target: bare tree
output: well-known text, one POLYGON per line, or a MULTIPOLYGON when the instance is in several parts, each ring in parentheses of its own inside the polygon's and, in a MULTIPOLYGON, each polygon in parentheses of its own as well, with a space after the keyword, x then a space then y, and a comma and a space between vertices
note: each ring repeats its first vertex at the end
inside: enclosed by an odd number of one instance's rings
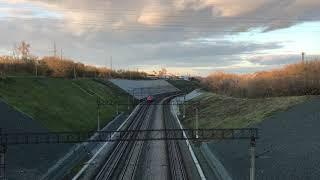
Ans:
POLYGON ((20 41, 22 42, 18 45, 17 50, 22 59, 27 59, 30 53, 30 44, 28 44, 28 43, 24 41, 20 41))
POLYGON ((163 77, 167 75, 167 69, 166 68, 162 68, 159 72, 159 77, 163 77))

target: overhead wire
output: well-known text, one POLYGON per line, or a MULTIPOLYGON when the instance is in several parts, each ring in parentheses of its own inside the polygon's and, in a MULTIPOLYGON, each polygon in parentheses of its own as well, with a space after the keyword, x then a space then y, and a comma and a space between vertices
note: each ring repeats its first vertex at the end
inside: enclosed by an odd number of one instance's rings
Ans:
MULTIPOLYGON (((91 9, 83 8, 85 9, 75 8, 71 8, 69 7, 67 8, 63 7, 65 8, 55 9, 50 10, 54 12, 56 11, 59 12, 66 13, 71 12, 69 13, 77 12, 77 11, 81 13, 99 15, 112 15, 116 12, 117 13, 128 15, 141 15, 141 12, 150 13, 148 16, 159 16, 158 12, 169 12, 167 11, 159 11, 155 10, 156 8, 152 10, 146 10, 142 9, 138 10, 126 9, 91 9), (136 12, 132 14, 127 13, 130 12, 136 12)), ((212 20, 221 20, 223 21, 228 20, 247 21, 252 22, 270 21, 274 20, 283 22, 302 21, 320 21, 320 16, 318 17, 319 19, 318 19, 313 16, 314 17, 304 18, 297 18, 291 17, 293 18, 281 17, 269 17, 271 18, 263 17, 232 17, 218 16, 220 17, 214 16, 210 16, 212 17, 207 17, 203 19, 212 20)), ((186 14, 166 14, 162 16, 165 17, 180 17, 184 18, 186 14)), ((33 8, 29 7, 19 7, 19 10, 34 10, 33 8)), ((188 16, 191 16, 198 13, 189 13, 188 16)), ((202 18, 204 17, 197 16, 197 18, 202 18)), ((176 11, 179 12, 184 12, 182 11, 176 11)))
MULTIPOLYGON (((138 29, 155 31, 168 30, 170 29, 175 30, 189 30, 196 30, 203 31, 224 32, 232 32, 237 30, 238 29, 230 30, 224 30, 220 28, 222 27, 216 26, 217 22, 212 22, 212 24, 204 24, 206 25, 198 24, 157 24, 151 24, 151 25, 139 23, 140 22, 129 22, 129 23, 119 28, 113 28, 113 30, 123 30, 138 29)), ((107 20, 101 20, 83 19, 80 21, 65 21, 62 19, 39 18, 24 18, 12 17, 8 17, 4 19, 1 19, 1 21, 10 20, 19 20, 27 22, 30 21, 50 21, 50 20, 62 23, 62 24, 66 22, 70 24, 89 26, 104 27, 107 25, 113 25, 113 23, 117 23, 115 21, 107 20)), ((265 26, 270 25, 270 24, 261 22, 261 26, 265 26)), ((320 31, 320 26, 311 26, 308 28, 319 28, 320 31)), ((308 32, 313 32, 312 30, 308 30, 308 32)), ((227 26, 229 24, 223 24, 227 26)))
MULTIPOLYGON (((241 26, 243 23, 243 29, 246 30, 253 26, 260 28, 266 28, 271 25, 276 25, 273 23, 286 23, 297 24, 303 21, 317 21, 316 19, 298 18, 293 18, 279 17, 275 18, 249 17, 209 17, 197 16, 196 21, 190 22, 190 18, 184 19, 179 19, 180 18, 187 18, 184 15, 168 14, 161 16, 153 11, 150 11, 149 17, 158 18, 158 22, 154 24, 144 24, 139 22, 138 19, 140 16, 139 11, 127 9, 120 11, 116 9, 111 9, 107 11, 104 9, 100 10, 87 8, 89 9, 84 9, 65 7, 58 10, 54 9, 53 12, 56 11, 64 13, 72 10, 75 11, 83 12, 87 15, 91 13, 94 17, 102 17, 98 21, 93 18, 87 17, 80 20, 72 20, 72 18, 66 21, 67 17, 46 17, 42 18, 38 17, 34 18, 30 17, 1 17, 0 21, 11 20, 21 20, 25 22, 32 21, 55 21, 60 26, 66 23, 74 25, 94 27, 97 28, 105 28, 108 26, 112 27, 114 23, 118 23, 122 18, 116 19, 113 17, 107 18, 115 14, 109 12, 115 12, 124 13, 128 16, 131 16, 125 12, 137 12, 137 14, 131 14, 136 17, 135 20, 127 21, 125 25, 114 28, 108 28, 115 31, 169 31, 200 32, 222 32, 220 33, 229 32, 239 32, 239 28, 221 29, 225 26, 228 28, 229 24, 241 26), (167 17, 178 18, 178 19, 172 19, 167 17)), ((320 28, 320 26, 312 26, 308 26, 309 29, 297 30, 296 32, 304 31, 311 32, 319 32, 319 30, 315 28, 320 28)), ((26 10, 32 10, 32 7, 25 7, 26 10)))

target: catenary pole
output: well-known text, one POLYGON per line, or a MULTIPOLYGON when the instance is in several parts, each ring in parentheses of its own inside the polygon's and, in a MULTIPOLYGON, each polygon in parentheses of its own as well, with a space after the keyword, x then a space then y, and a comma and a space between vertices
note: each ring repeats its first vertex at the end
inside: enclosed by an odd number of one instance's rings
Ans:
POLYGON ((255 180, 255 159, 256 155, 255 154, 256 140, 254 136, 251 137, 250 148, 250 164, 251 162, 250 171, 250 180, 255 180))

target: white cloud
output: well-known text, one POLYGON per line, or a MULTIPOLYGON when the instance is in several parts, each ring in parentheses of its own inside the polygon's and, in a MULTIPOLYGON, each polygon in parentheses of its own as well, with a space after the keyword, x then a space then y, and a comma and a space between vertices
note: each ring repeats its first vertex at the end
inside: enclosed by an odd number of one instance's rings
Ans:
POLYGON ((320 13, 314 14, 320 6, 320 2, 316 0, 306 0, 302 1, 290 0, 285 0, 281 1, 275 0, 244 0, 240 1, 236 0, 163 0, 159 1, 149 0, 121 1, 85 0, 78 0, 76 4, 71 0, 59 0, 55 1, 43 0, 18 0, 14 1, 8 1, 8 3, 15 4, 24 4, 28 3, 38 7, 45 8, 54 12, 63 14, 65 20, 65 24, 71 32, 77 32, 76 34, 95 31, 99 32, 108 29, 114 24, 120 22, 122 27, 130 30, 137 27, 140 30, 154 24, 155 27, 177 29, 177 26, 183 28, 191 28, 200 31, 209 30, 214 30, 221 31, 227 29, 238 31, 245 31, 250 28, 263 27, 269 30, 288 27, 297 23, 307 20, 320 20, 320 13), (141 27, 139 24, 146 25, 141 27))
POLYGON ((223 16, 230 17, 239 15, 253 11, 268 1, 262 0, 254 0, 256 1, 248 0, 244 0, 240 1, 236 0, 175 0, 174 3, 175 7, 180 10, 190 9, 197 10, 203 9, 207 8, 212 9, 213 14, 223 16))
POLYGON ((137 21, 140 23, 148 25, 154 25, 160 23, 168 12, 168 9, 165 8, 169 8, 161 4, 160 1, 150 1, 152 2, 147 2, 147 4, 143 7, 141 13, 140 11, 139 17, 137 21))

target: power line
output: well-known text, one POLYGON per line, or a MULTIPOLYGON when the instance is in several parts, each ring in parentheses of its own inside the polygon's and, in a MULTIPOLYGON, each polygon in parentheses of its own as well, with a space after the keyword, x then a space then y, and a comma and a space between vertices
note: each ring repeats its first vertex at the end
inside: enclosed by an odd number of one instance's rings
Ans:
MULTIPOLYGON (((239 23, 262 23, 279 22, 286 23, 284 22, 291 23, 296 23, 308 21, 320 21, 320 19, 290 19, 272 18, 266 19, 268 18, 251 18, 233 17, 235 18, 227 17, 211 17, 206 18, 200 17, 195 17, 198 18, 194 21, 191 22, 194 23, 199 23, 197 24, 206 23, 219 23, 217 22, 224 23, 229 21, 233 22, 235 21, 239 23)), ((25 21, 44 20, 50 20, 61 21, 65 19, 56 18, 44 17, 19 17, 9 16, 4 18, 0 18, 2 21, 12 19, 16 19, 25 21)), ((186 18, 188 19, 166 19, 165 23, 161 22, 157 23, 159 24, 163 24, 164 25, 172 23, 173 24, 190 22, 188 20, 192 17, 186 16, 178 16, 176 17, 186 18)), ((83 21, 90 22, 115 23, 119 21, 119 19, 113 19, 115 18, 108 19, 108 18, 96 20, 91 19, 87 18, 88 19, 82 19, 83 21)), ((156 15, 151 15, 153 14, 147 16, 151 17, 154 16, 154 18, 159 17, 159 19, 162 18, 174 17, 175 16, 166 15, 162 16, 156 15)), ((137 18, 136 21, 128 21, 128 23, 138 23, 137 18)), ((72 22, 67 22, 70 23, 78 23, 74 21, 72 22)), ((98 14, 94 14, 98 16, 100 15, 98 14)), ((69 18, 64 18, 67 19, 69 18)))
MULTIPOLYGON (((123 14, 124 12, 127 15, 128 12, 135 13, 131 15, 140 15, 141 12, 148 13, 152 13, 149 15, 153 16, 154 14, 156 17, 158 12, 164 12, 168 13, 164 16, 169 17, 184 17, 183 14, 184 11, 175 10, 177 11, 170 10, 172 11, 164 10, 159 10, 163 7, 161 6, 154 5, 150 10, 141 9, 137 9, 119 8, 112 7, 108 8, 90 8, 86 7, 85 9, 69 7, 64 7, 53 9, 51 9, 51 11, 56 12, 60 12, 64 13, 65 12, 74 12, 72 13, 79 12, 88 14, 92 13, 97 14, 102 14, 107 15, 116 12, 123 14), (170 13, 177 12, 181 12, 182 14, 183 15, 175 14, 170 14, 169 16, 168 12, 170 13), (156 10, 159 9, 158 11, 156 10)), ((267 20, 267 18, 265 17, 249 17, 251 18, 245 17, 221 17, 231 19, 231 18, 238 19, 262 19, 267 20)), ((276 16, 278 17, 272 17, 272 19, 291 20, 295 18, 289 18, 284 16, 282 17, 276 16)), ((296 20, 299 20, 304 21, 315 20, 313 15, 312 17, 306 18, 300 18, 296 20)), ((35 10, 31 7, 19 7, 19 9, 31 10, 35 10)), ((216 6, 217 4, 212 3, 208 3, 207 6, 216 6)), ((190 13, 187 15, 193 15, 198 13, 190 13)))
MULTIPOLYGON (((220 28, 218 30, 216 27, 202 26, 197 26, 197 24, 193 24, 189 26, 185 24, 171 24, 147 25, 138 24, 134 25, 125 25, 125 27, 113 28, 112 28, 108 30, 121 31, 170 31, 197 32, 222 32, 220 33, 229 32, 233 33, 240 32, 244 32, 253 26, 264 28, 262 27, 267 27, 268 23, 263 23, 265 24, 258 25, 254 24, 250 26, 250 24, 246 25, 245 24, 244 30, 239 31, 239 28, 234 28, 229 30, 220 28)), ((67 22, 68 25, 68 23, 76 25, 90 26, 94 26, 96 28, 103 28, 108 27, 106 26, 111 24, 104 23, 106 24, 101 23, 98 21, 88 21, 86 22, 67 22)), ((302 29, 298 30, 295 30, 295 32, 319 32, 320 30, 309 30, 302 29)), ((56 26, 61 26, 61 28, 65 28, 65 22, 62 22, 56 26)), ((315 29, 319 27, 320 29, 320 26, 313 26, 315 29)), ((226 26, 230 26, 229 24, 225 24, 226 26)), ((34 21, 31 19, 29 19, 29 21, 34 21)), ((206 24, 209 25, 211 24, 206 24)), ((309 29, 311 28, 310 26, 309 29)))
MULTIPOLYGON (((128 26, 126 27, 116 28, 110 29, 108 30, 117 31, 136 31, 149 32, 147 31, 156 32, 166 32, 164 31, 171 32, 179 32, 177 33, 184 32, 197 32, 202 33, 200 32, 215 33, 234 33, 247 32, 251 27, 246 27, 241 30, 238 28, 234 28, 229 30, 225 29, 216 29, 213 27, 194 27, 180 26, 182 27, 174 26, 158 26, 148 27, 132 26, 128 26)), ((94 23, 71 23, 86 26, 95 26, 95 28, 104 28, 108 26, 103 25, 98 25, 94 23)), ((320 28, 319 30, 304 30, 300 29, 302 30, 296 30, 291 33, 306 32, 320 32, 320 28)), ((61 28, 64 28, 65 26, 64 24, 60 24, 61 28)), ((282 32, 285 33, 287 32, 282 32)))
MULTIPOLYGON (((176 18, 196 17, 197 18, 196 23, 192 22, 191 26, 196 26, 204 24, 205 25, 212 23, 227 23, 227 21, 231 23, 258 23, 267 24, 271 22, 284 23, 298 23, 304 21, 319 21, 320 19, 315 18, 314 16, 310 17, 304 17, 292 18, 284 16, 270 17, 219 17, 209 16, 204 18, 203 16, 197 16, 199 13, 189 13, 186 17, 183 11, 169 11, 167 10, 163 11, 159 8, 164 6, 154 5, 153 4, 153 8, 149 10, 120 8, 99 6, 99 8, 88 8, 83 9, 71 7, 63 7, 51 9, 51 11, 55 12, 60 12, 65 13, 70 11, 74 13, 78 12, 87 14, 92 15, 95 17, 102 17, 111 15, 111 17, 115 13, 126 14, 126 16, 131 15, 136 17, 140 17, 141 13, 149 13, 148 16, 156 18, 158 17, 162 18, 166 18, 165 24, 157 23, 157 25, 168 26, 177 26, 180 22, 180 26, 185 27, 188 22, 185 18, 181 22, 181 19, 172 19, 176 18), (174 12, 182 12, 179 14, 171 14, 174 12), (161 16, 158 13, 166 14, 161 16)), ((98 23, 114 23, 118 20, 112 20, 113 18, 109 20, 95 21, 90 21, 95 25, 98 23)), ((218 5, 215 3, 197 3, 202 4, 208 7, 218 5)), ((26 9, 33 10, 31 7, 24 7, 21 9, 26 9)), ((89 17, 84 21, 90 22, 89 17)), ((4 17, 7 18, 17 18, 15 17, 4 17)), ((73 24, 77 22, 75 22, 67 22, 73 24)), ((117 14, 116 17, 120 17, 117 14)), ((23 20, 27 20, 24 17, 23 20)), ((132 23, 138 23, 136 21, 132 23)), ((159 2, 157 1, 151 1, 154 2, 159 2)), ((191 4, 196 4, 195 2, 191 4)), ((172 3, 168 5, 173 5, 172 3)), ((39 20, 39 18, 36 19, 39 20)))

